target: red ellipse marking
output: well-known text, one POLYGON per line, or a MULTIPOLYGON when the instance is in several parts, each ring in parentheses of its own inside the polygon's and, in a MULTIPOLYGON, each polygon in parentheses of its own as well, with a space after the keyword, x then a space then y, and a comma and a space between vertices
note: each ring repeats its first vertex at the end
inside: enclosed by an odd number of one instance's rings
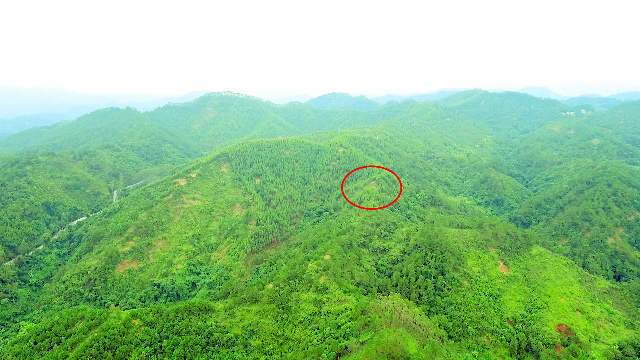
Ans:
POLYGON ((358 208, 366 210, 377 210, 382 209, 388 207, 394 203, 398 200, 402 192, 402 183, 400 179, 397 174, 385 167, 372 165, 364 166, 355 169, 348 173, 344 178, 341 185, 341 189, 343 197, 352 205, 358 208), (371 167, 382 169, 387 171, 391 173, 398 179, 400 186, 400 190, 398 196, 390 203, 384 206, 375 208, 368 208, 360 206, 355 204, 349 200, 344 192, 344 183, 348 177, 354 172, 358 170, 366 168, 370 168, 371 167))

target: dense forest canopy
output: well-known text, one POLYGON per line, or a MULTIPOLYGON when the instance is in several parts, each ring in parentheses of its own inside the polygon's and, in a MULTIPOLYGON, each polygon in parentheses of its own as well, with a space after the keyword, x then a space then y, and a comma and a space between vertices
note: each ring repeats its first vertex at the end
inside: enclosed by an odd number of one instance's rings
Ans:
MULTIPOLYGON (((431 101, 388 101, 382 105, 366 98, 333 93, 308 101, 276 105, 257 98, 230 93, 209 93, 187 103, 169 104, 144 113, 132 108, 104 108, 67 122, 29 129, 0 140, 0 356, 4 358, 161 359, 185 358, 308 359, 637 359, 640 349, 640 101, 568 103, 512 92, 469 90, 431 101), (340 185, 350 170, 367 165, 385 166, 402 178, 403 194, 392 206, 376 211, 360 210, 344 200, 340 185)), ((375 207, 390 203, 400 191, 394 175, 376 167, 355 171, 344 183, 345 196, 358 205, 375 207)))

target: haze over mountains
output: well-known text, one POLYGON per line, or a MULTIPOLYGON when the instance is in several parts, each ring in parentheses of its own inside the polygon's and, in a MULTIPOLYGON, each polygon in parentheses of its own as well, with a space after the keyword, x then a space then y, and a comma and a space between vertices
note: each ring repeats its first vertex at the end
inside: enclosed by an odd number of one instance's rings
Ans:
POLYGON ((179 103, 192 100, 202 95, 206 91, 196 91, 175 97, 167 97, 137 94, 97 94, 81 93, 60 89, 18 88, 18 87, 0 86, 0 138, 36 126, 43 126, 52 124, 62 120, 72 120, 84 114, 103 108, 113 106, 124 107, 131 106, 143 111, 148 111, 171 102, 179 103))
MULTIPOLYGON (((456 92, 435 100, 378 101, 335 92, 306 101, 279 105, 251 96, 226 92, 205 94, 189 102, 167 104, 149 111, 113 107, 96 110, 72 120, 26 130, 0 140, 0 355, 4 359, 112 358, 381 359, 466 359, 470 358, 537 359, 636 359, 640 354, 640 100, 626 101, 598 111, 587 103, 573 104, 516 92, 491 92, 476 89, 456 92), (342 196, 341 185, 345 174, 365 164, 391 168, 402 179, 403 193, 393 206, 373 212, 352 207, 342 196)), ((343 183, 349 200, 367 207, 380 207, 394 198, 400 186, 389 173, 372 169, 357 172, 343 183)))
MULTIPOLYGON (((190 101, 206 93, 206 91, 196 91, 174 97, 164 97, 140 94, 93 94, 73 92, 67 90, 55 89, 21 88, 16 87, 0 86, 0 138, 33 127, 50 125, 63 120, 72 120, 82 115, 98 109, 113 106, 122 108, 127 107, 135 108, 140 111, 150 111, 171 102, 178 103, 190 101)), ((583 104, 589 104, 596 110, 603 110, 614 106, 624 101, 640 100, 640 92, 628 92, 611 95, 606 97, 596 94, 587 94, 576 97, 569 97, 558 94, 545 87, 536 87, 530 86, 517 91, 542 98, 549 98, 562 101, 572 106, 583 104)), ((436 92, 404 96, 391 94, 383 96, 370 98, 375 102, 383 105, 389 101, 399 101, 412 100, 420 102, 437 100, 460 91, 465 91, 470 89, 444 89, 436 92)), ((283 104, 293 101, 299 101, 308 103, 315 107, 340 109, 341 104, 328 104, 323 96, 312 98, 306 95, 270 96, 272 102, 283 104)), ((373 104, 363 105, 369 99, 359 95, 361 106, 353 106, 349 108, 365 110, 374 108, 373 104)), ((491 89, 492 92, 500 92, 504 89, 491 89)), ((356 100, 348 100, 343 101, 351 102, 356 100)))

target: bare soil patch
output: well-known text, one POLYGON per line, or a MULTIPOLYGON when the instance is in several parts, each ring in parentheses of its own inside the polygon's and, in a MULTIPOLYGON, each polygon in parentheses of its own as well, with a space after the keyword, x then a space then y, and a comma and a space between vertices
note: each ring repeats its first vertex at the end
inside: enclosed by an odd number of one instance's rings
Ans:
POLYGON ((573 129, 569 131, 568 130, 567 134, 574 134, 574 130, 573 129))
POLYGON ((174 185, 177 187, 178 186, 183 186, 187 184, 187 182, 186 178, 183 178, 179 179, 175 179, 174 182, 175 180, 178 184, 174 185))
POLYGON ((95 264, 99 262, 99 260, 97 259, 93 259, 92 264, 95 264))
POLYGON ((495 252, 496 251, 495 247, 491 246, 489 250, 491 252, 495 252))
POLYGON ((129 251, 130 249, 130 247, 122 247, 124 248, 120 248, 119 251, 123 252, 125 251, 129 251))
POLYGON ((323 274, 321 277, 320 275, 319 281, 320 283, 324 283, 326 280, 325 276, 323 274))
POLYGON ((558 244, 562 245, 567 243, 568 239, 569 238, 564 238, 560 240, 559 239, 558 244))
POLYGON ((615 239, 613 237, 609 237, 607 242, 608 244, 612 244, 615 243, 615 239))
POLYGON ((228 173, 230 165, 229 163, 224 163, 220 170, 221 171, 225 173, 228 173))
POLYGON ((164 199, 168 199, 173 197, 173 194, 169 194, 169 195, 164 198, 164 199))
POLYGON ((562 347, 563 346, 559 343, 558 343, 555 348, 556 353, 559 355, 560 355, 562 347))
POLYGON ((159 239, 154 242, 155 246, 148 249, 146 251, 148 257, 148 261, 151 262, 154 260, 154 254, 159 248, 164 247, 166 243, 166 239, 159 239))
POLYGON ((561 129, 561 125, 556 125, 554 128, 555 131, 557 131, 561 129))
POLYGON ((331 255, 327 254, 322 257, 326 260, 327 260, 331 259, 331 255))
POLYGON ((175 266, 179 269, 183 267, 183 264, 180 264, 180 263, 175 266))
POLYGON ((290 154, 290 150, 289 149, 285 149, 285 154, 288 155, 290 154))
POLYGON ((136 267, 139 263, 140 262, 136 259, 131 260, 127 259, 125 259, 117 266, 116 271, 123 273, 125 273, 128 268, 132 268, 136 267))
POLYGON ((258 184, 262 181, 261 177, 256 177, 255 179, 255 183, 258 184))
POLYGON ((208 108, 205 108, 204 114, 203 114, 205 119, 211 118, 211 117, 215 116, 216 113, 215 110, 210 107, 206 107, 208 108))
POLYGON ((565 334, 567 332, 568 326, 564 324, 558 324, 555 329, 555 332, 559 334, 565 334))
POLYGON ((377 181, 373 181, 363 187, 363 189, 368 190, 374 190, 379 188, 379 183, 377 181))
POLYGON ((342 147, 339 147, 338 151, 341 153, 345 151, 346 151, 346 149, 342 147))
POLYGON ((584 225, 583 228, 583 237, 587 237, 592 234, 590 233, 592 232, 587 231, 587 229, 584 225))
POLYGON ((618 227, 616 230, 615 235, 618 240, 622 240, 620 235, 621 235, 624 230, 622 227, 618 227))
POLYGON ((635 218, 635 216, 634 215, 630 215, 628 218, 628 220, 634 220, 635 218))
POLYGON ((563 296, 560 300, 562 302, 566 302, 566 300, 563 296))
POLYGON ((509 326, 513 327, 513 322, 511 320, 507 319, 507 322, 509 326))
POLYGON ((217 254, 219 259, 223 259, 227 257, 227 254, 229 249, 231 245, 232 244, 228 244, 221 252, 215 253, 217 254))
POLYGON ((187 198, 185 194, 183 194, 182 197, 184 201, 188 204, 200 204, 203 202, 200 200, 194 200, 187 198))
POLYGON ((132 231, 133 233, 134 229, 135 228, 132 227, 128 228, 127 232, 131 233, 132 231))
POLYGON ((189 175, 193 178, 196 178, 197 176, 197 174, 193 173, 192 173, 189 175))
POLYGON ((244 209, 240 203, 238 203, 232 206, 232 213, 234 217, 239 217, 243 215, 246 211, 246 209, 244 209))
POLYGON ((510 270, 509 270, 508 266, 506 266, 501 260, 499 263, 499 269, 501 273, 506 274, 504 275, 510 274, 510 270))
POLYGON ((176 213, 174 217, 173 222, 177 222, 179 220, 180 214, 178 213, 176 213))
POLYGON ((273 284, 271 283, 267 285, 267 288, 271 289, 272 287, 273 289, 273 284))
POLYGON ((577 315, 582 316, 582 312, 578 310, 576 310, 577 315))

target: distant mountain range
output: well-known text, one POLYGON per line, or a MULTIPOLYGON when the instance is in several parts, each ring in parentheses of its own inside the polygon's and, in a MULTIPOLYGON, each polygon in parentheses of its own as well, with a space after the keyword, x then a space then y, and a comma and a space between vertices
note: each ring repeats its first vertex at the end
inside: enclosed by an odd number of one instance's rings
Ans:
POLYGON ((569 98, 568 96, 564 96, 557 93, 545 87, 528 86, 517 91, 523 93, 524 93, 541 98, 549 98, 557 100, 565 100, 569 98))
MULTIPOLYGON (((170 103, 181 103, 193 100, 203 95, 207 91, 196 91, 175 97, 162 97, 139 94, 88 94, 59 89, 24 88, 0 86, 0 138, 34 127, 51 125, 63 120, 72 120, 96 110, 108 107, 132 107, 142 112, 150 111, 170 103)), ((410 95, 389 94, 378 97, 352 96, 346 93, 330 93, 312 99, 307 95, 296 95, 269 98, 272 102, 279 103, 298 101, 319 109, 346 109, 370 111, 390 101, 401 102, 408 100, 420 102, 438 100, 469 89, 443 89, 435 92, 410 95)), ((640 91, 618 93, 607 97, 597 94, 587 94, 576 97, 568 97, 557 93, 546 87, 529 86, 516 91, 540 98, 554 99, 573 107, 581 105, 589 105, 596 111, 608 109, 622 102, 640 99, 640 91)), ((503 92, 503 89, 494 89, 489 92, 503 92)))
POLYGON ((548 98, 561 101, 571 106, 584 105, 591 105, 597 110, 602 110, 610 108, 622 102, 627 101, 640 100, 640 91, 623 92, 611 95, 606 97, 599 94, 585 94, 575 97, 570 97, 561 95, 545 87, 541 87, 529 86, 517 91, 541 98, 548 98))
POLYGON ((401 102, 407 100, 413 100, 418 102, 439 100, 440 99, 453 94, 460 91, 468 90, 470 89, 445 89, 434 92, 421 94, 417 94, 408 96, 404 96, 392 94, 388 94, 384 96, 372 98, 372 100, 380 104, 384 104, 389 101, 396 101, 401 102))
POLYGON ((193 100, 208 92, 206 91, 196 91, 175 97, 166 97, 138 94, 93 94, 81 93, 60 89, 21 88, 16 87, 0 86, 0 139, 7 136, 35 126, 44 126, 53 124, 63 120, 72 120, 78 117, 96 110, 108 107, 132 107, 142 111, 149 111, 170 103, 180 103, 193 100))
POLYGON ((372 110, 378 107, 378 103, 364 96, 360 96, 354 97, 346 93, 329 93, 306 101, 307 104, 320 109, 351 109, 367 111, 372 110))

